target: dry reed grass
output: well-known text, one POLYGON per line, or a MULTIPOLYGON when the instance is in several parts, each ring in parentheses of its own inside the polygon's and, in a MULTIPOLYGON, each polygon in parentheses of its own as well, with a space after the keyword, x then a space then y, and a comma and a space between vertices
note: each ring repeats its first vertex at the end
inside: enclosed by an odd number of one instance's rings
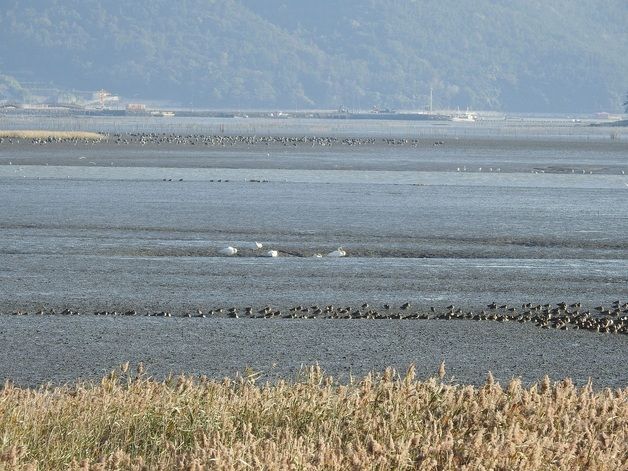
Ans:
POLYGON ((25 130, 5 131, 0 130, 0 138, 13 139, 45 139, 70 140, 74 139, 91 140, 101 140, 105 138, 104 135, 94 132, 64 131, 25 130))
POLYGON ((412 366, 403 377, 391 370, 346 384, 338 384, 316 366, 305 371, 299 381, 257 385, 255 374, 221 381, 176 376, 160 382, 129 371, 125 365, 96 384, 84 383, 56 388, 22 389, 7 383, 0 392, 0 469, 72 469, 76 470, 141 469, 446 469, 557 470, 564 469, 627 470, 628 389, 594 390, 590 384, 577 388, 568 380, 553 383, 547 378, 527 389, 514 379, 504 389, 489 376, 482 388, 443 383, 444 367, 438 377, 417 382, 412 366))

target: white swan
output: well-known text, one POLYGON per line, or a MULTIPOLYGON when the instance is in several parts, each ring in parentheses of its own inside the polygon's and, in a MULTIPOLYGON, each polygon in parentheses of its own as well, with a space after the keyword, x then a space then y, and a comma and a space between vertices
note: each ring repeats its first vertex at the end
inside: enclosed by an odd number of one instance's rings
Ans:
POLYGON ((318 253, 315 253, 313 256, 313 258, 321 258, 323 257, 322 254, 318 253))
POLYGON ((341 248, 343 247, 339 247, 339 248, 327 254, 328 257, 342 257, 346 256, 346 251, 341 248))
POLYGON ((278 251, 276 250, 269 250, 266 254, 267 257, 274 257, 272 258, 278 257, 278 251))
POLYGON ((233 247, 229 246, 220 250, 220 252, 222 255, 231 256, 235 255, 237 253, 237 249, 233 247))

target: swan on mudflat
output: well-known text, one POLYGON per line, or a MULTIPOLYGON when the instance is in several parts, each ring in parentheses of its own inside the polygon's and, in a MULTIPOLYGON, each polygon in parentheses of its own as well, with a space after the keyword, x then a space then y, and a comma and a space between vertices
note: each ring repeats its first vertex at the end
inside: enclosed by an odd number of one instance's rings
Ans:
POLYGON ((235 255, 237 253, 237 249, 233 247, 229 246, 220 250, 220 252, 222 255, 231 256, 235 255))
POLYGON ((272 258, 278 257, 278 251, 276 250, 269 250, 266 254, 267 257, 274 257, 272 258))
POLYGON ((339 248, 327 254, 328 257, 342 257, 346 256, 346 251, 341 248, 343 247, 339 247, 339 248))

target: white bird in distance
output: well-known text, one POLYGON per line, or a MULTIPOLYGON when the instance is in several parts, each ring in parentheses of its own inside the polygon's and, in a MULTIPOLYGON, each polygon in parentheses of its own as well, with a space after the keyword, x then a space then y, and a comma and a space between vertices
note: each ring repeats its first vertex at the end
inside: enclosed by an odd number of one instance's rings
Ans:
POLYGON ((220 250, 220 252, 222 255, 231 256, 235 255, 237 253, 237 249, 233 247, 229 246, 220 250))
POLYGON ((343 247, 339 247, 339 248, 327 254, 328 257, 342 257, 346 256, 346 251, 341 248, 343 247))

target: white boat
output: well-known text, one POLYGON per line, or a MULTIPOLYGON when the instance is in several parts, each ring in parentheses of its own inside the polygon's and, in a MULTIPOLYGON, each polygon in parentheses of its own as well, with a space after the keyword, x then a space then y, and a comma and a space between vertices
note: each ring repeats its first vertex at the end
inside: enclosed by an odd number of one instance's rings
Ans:
POLYGON ((452 117, 452 121, 457 122, 475 122, 478 118, 476 113, 473 113, 468 112, 464 113, 459 113, 453 116, 452 117))
POLYGON ((153 117, 173 117, 175 116, 175 112, 169 111, 151 111, 150 114, 153 117))

